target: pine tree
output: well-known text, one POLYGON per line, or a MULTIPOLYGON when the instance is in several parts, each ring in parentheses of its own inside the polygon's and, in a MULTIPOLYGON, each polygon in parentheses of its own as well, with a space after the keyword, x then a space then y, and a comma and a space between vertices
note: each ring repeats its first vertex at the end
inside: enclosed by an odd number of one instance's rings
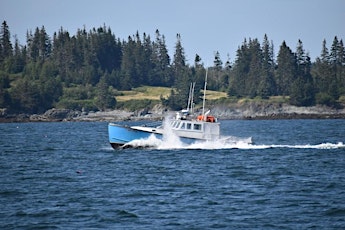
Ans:
POLYGON ((220 54, 218 50, 215 54, 214 59, 214 67, 217 69, 222 69, 223 62, 222 61, 220 57, 220 54))
POLYGON ((13 53, 13 50, 12 45, 10 39, 10 31, 6 21, 5 20, 2 24, 0 32, 0 66, 2 65, 6 58, 8 58, 12 57, 13 53))
POLYGON ((225 67, 223 67, 227 70, 231 70, 232 66, 231 67, 230 56, 231 55, 227 54, 227 60, 225 64, 225 67))
POLYGON ((279 95, 286 96, 290 95, 291 89, 291 83, 294 82, 297 76, 296 58, 294 54, 288 46, 287 46, 285 41, 284 40, 282 44, 280 47, 277 59, 277 67, 275 75, 276 79, 277 89, 277 94, 279 95))
POLYGON ((299 39, 296 51, 297 69, 297 77, 295 81, 293 81, 290 96, 290 103, 297 106, 312 106, 315 102, 315 95, 313 81, 311 75, 311 63, 309 55, 305 53, 301 39, 300 41, 299 39))
POLYGON ((159 67, 160 73, 162 80, 162 85, 165 86, 171 86, 173 83, 173 76, 171 72, 170 63, 170 57, 168 53, 168 50, 166 46, 165 36, 163 34, 161 39, 160 39, 158 44, 160 45, 158 46, 159 52, 159 67))
POLYGON ((53 63, 52 61, 45 61, 40 70, 38 84, 39 82, 39 86, 41 101, 40 105, 42 108, 42 110, 46 110, 52 108, 62 95, 63 92, 62 85, 60 78, 58 76, 58 72, 57 68, 53 63))
POLYGON ((14 53, 13 56, 11 63, 11 65, 9 68, 9 72, 14 73, 19 73, 23 71, 25 64, 25 54, 23 54, 23 50, 25 50, 20 47, 17 37, 15 39, 14 53))
POLYGON ((108 76, 107 75, 103 75, 100 79, 99 83, 98 83, 96 89, 97 87, 97 95, 95 100, 95 104, 99 110, 105 110, 110 108, 114 108, 116 105, 116 101, 115 97, 111 95, 107 81, 108 76))
POLYGON ((222 86, 221 78, 223 73, 223 66, 222 68, 223 63, 220 57, 220 53, 218 52, 219 51, 215 52, 213 64, 214 64, 212 68, 209 68, 208 75, 208 89, 215 90, 219 90, 222 86))
POLYGON ((123 53, 121 65, 121 72, 122 78, 120 82, 121 88, 119 89, 124 89, 128 90, 135 86, 136 85, 135 81, 134 76, 136 76, 136 66, 134 54, 135 46, 135 41, 129 35, 128 40, 128 41, 123 44, 123 53))
POLYGON ((248 44, 245 38, 242 46, 237 49, 236 59, 234 64, 233 71, 232 69, 233 76, 230 80, 230 85, 228 93, 229 96, 234 96, 241 97, 246 95, 245 89, 246 85, 246 78, 249 71, 249 66, 250 60, 248 44))
POLYGON ((332 90, 331 86, 333 85, 332 80, 332 69, 330 63, 330 58, 328 50, 326 44, 326 40, 323 40, 322 45, 322 49, 320 57, 321 58, 317 57, 312 69, 312 75, 314 79, 315 84, 316 96, 316 102, 319 104, 325 104, 329 106, 334 105, 336 99, 331 96, 332 94, 332 90))
POLYGON ((332 70, 332 83, 333 83, 338 87, 332 87, 334 88, 333 97, 338 99, 341 93, 345 93, 345 72, 344 68, 345 64, 345 54, 343 42, 342 40, 338 40, 337 36, 335 36, 330 50, 330 63, 332 70))
POLYGON ((187 105, 186 104, 188 99, 189 90, 189 86, 192 79, 191 74, 189 70, 186 65, 186 61, 184 52, 184 48, 182 47, 180 34, 177 34, 176 39, 177 37, 177 41, 175 46, 175 50, 173 64, 172 64, 174 80, 174 86, 176 89, 176 94, 171 94, 168 100, 173 102, 174 109, 180 109, 187 105))
POLYGON ((16 83, 16 84, 11 91, 12 105, 12 110, 17 112, 34 113, 40 113, 45 112, 40 109, 40 107, 41 99, 39 87, 37 83, 37 81, 33 81, 33 80, 26 77, 19 79, 16 83))
POLYGON ((339 42, 338 47, 338 55, 339 53, 338 60, 338 70, 337 74, 339 82, 339 94, 344 95, 345 95, 345 49, 342 38, 339 42))
POLYGON ((177 34, 176 39, 177 37, 177 41, 175 46, 175 50, 173 64, 172 63, 174 78, 175 79, 174 84, 177 85, 181 80, 181 76, 185 74, 184 73, 186 69, 186 61, 184 52, 184 48, 182 46, 181 42, 181 38, 180 34, 177 34))
POLYGON ((262 73, 259 85, 258 86, 258 95, 266 99, 275 94, 275 90, 274 71, 275 65, 273 52, 274 54, 273 47, 273 43, 271 46, 269 42, 266 34, 265 34, 263 43, 262 48, 263 59, 262 64, 262 73))
POLYGON ((151 58, 152 62, 152 67, 150 77, 150 81, 153 85, 162 86, 170 86, 173 84, 171 71, 170 70, 170 57, 169 57, 165 42, 165 37, 161 35, 158 29, 156 31, 155 38, 155 42, 153 42, 152 47, 152 54, 151 58))
POLYGON ((51 53, 51 47, 52 47, 50 39, 46 31, 44 26, 43 25, 39 33, 39 56, 41 61, 45 61, 46 59, 50 57, 51 53))
POLYGON ((0 108, 9 108, 11 105, 11 99, 10 95, 8 91, 10 87, 10 80, 8 74, 2 71, 0 71, 0 108))
POLYGON ((261 47, 259 42, 258 39, 252 39, 254 40, 249 40, 249 70, 246 81, 246 86, 245 91, 246 95, 252 98, 258 96, 258 87, 260 83, 261 79, 262 69, 263 56, 261 47))

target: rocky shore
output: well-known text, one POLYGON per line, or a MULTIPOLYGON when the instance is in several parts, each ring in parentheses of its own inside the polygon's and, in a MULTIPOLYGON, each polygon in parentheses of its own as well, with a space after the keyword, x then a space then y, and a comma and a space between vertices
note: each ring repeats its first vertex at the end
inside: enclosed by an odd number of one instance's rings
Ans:
MULTIPOLYGON (((250 102, 251 103, 237 104, 226 104, 214 106, 211 110, 212 114, 221 119, 302 119, 345 119, 345 109, 337 109, 324 106, 302 107, 298 107, 285 104, 260 103, 250 102)), ((163 107, 158 105, 151 110, 145 109, 135 112, 131 112, 120 110, 89 112, 76 111, 67 109, 51 109, 42 114, 10 114, 4 109, 0 110, 0 122, 49 122, 72 121, 103 121, 108 122, 113 121, 136 120, 160 120, 172 112, 163 107)))

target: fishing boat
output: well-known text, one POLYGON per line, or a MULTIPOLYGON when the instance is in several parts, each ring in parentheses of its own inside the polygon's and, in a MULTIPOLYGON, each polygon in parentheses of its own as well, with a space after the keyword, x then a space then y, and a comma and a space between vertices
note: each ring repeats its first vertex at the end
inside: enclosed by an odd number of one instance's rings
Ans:
POLYGON ((174 118, 170 119, 165 123, 161 125, 152 127, 150 125, 132 126, 124 126, 113 123, 108 124, 109 140, 111 145, 114 149, 126 147, 130 147, 130 142, 140 139, 146 139, 153 135, 158 139, 162 139, 166 133, 167 129, 166 125, 182 142, 189 144, 197 141, 218 140, 220 137, 220 124, 214 116, 206 115, 205 116, 201 115, 197 116, 195 120, 188 112, 184 111, 177 112, 174 118))
POLYGON ((190 144, 199 141, 212 141, 221 139, 220 132, 220 124, 215 116, 210 115, 210 111, 205 111, 205 104, 207 81, 207 70, 206 73, 204 88, 203 105, 201 114, 194 116, 194 106, 193 99, 195 83, 191 83, 190 88, 187 108, 176 113, 173 118, 168 118, 167 121, 157 126, 152 126, 147 124, 138 126, 125 126, 113 123, 109 123, 108 127, 109 139, 110 144, 114 149, 131 147, 131 142, 142 139, 146 139, 153 135, 156 139, 162 139, 165 134, 168 130, 177 136, 184 143, 190 144))

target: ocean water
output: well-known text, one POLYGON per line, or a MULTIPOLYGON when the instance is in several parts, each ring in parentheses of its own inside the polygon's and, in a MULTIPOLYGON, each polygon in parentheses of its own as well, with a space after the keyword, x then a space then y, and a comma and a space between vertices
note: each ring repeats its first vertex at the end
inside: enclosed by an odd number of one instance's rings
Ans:
POLYGON ((186 146, 173 139, 169 139, 150 149, 135 149, 113 150, 108 143, 106 122, 17 123, 0 124, 0 229, 214 229, 345 229, 345 120, 280 120, 264 121, 226 120, 221 122, 223 135, 241 138, 253 137, 253 144, 241 142, 235 144, 209 143, 186 146))

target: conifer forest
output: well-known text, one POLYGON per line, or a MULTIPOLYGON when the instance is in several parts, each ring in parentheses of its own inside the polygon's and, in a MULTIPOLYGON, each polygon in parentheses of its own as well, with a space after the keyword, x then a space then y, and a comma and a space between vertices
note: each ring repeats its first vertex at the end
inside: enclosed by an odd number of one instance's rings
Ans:
POLYGON ((268 99, 273 96, 282 96, 288 99, 289 104, 299 106, 310 106, 318 104, 336 107, 345 99, 345 53, 343 41, 335 35, 333 41, 320 40, 320 55, 313 61, 305 50, 301 40, 296 41, 296 47, 288 47, 284 41, 279 45, 276 56, 273 44, 265 33, 262 40, 255 38, 247 38, 239 45, 233 61, 221 60, 219 52, 215 52, 212 66, 205 67, 202 58, 196 53, 192 63, 187 63, 182 42, 181 34, 177 34, 172 58, 169 55, 164 35, 157 30, 154 35, 136 33, 126 38, 118 38, 110 27, 102 26, 87 31, 84 27, 73 34, 62 28, 51 36, 47 34, 44 25, 26 33, 26 44, 20 44, 17 38, 12 41, 11 33, 6 21, 1 24, 0 37, 0 109, 6 109, 14 113, 41 113, 52 108, 98 110, 117 109, 116 98, 120 91, 142 86, 159 86, 172 88, 168 98, 161 97, 161 102, 172 109, 180 109, 186 105, 191 81, 196 83, 196 93, 203 88, 207 67, 208 71, 207 89, 226 92, 229 98, 255 98, 268 99))

